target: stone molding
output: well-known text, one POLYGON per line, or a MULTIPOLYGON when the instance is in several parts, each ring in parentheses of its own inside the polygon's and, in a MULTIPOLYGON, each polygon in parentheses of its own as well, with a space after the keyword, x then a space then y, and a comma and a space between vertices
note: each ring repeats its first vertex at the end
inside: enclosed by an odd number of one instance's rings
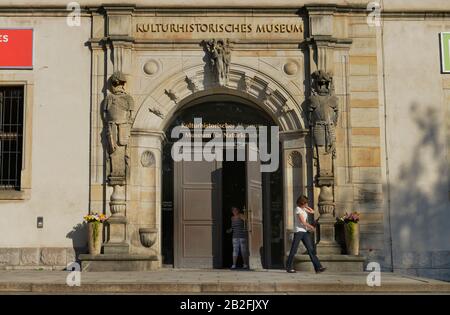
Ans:
MULTIPOLYGON (((83 11, 101 8, 103 6, 110 8, 132 7, 136 10, 145 9, 149 10, 162 9, 182 9, 189 10, 205 8, 218 9, 238 9, 242 10, 251 8, 254 9, 267 9, 276 10, 282 8, 289 8, 293 9, 300 8, 306 5, 316 3, 319 1, 303 0, 281 0, 277 1, 265 0, 249 0, 244 2, 237 0, 227 0, 216 3, 212 3, 208 0, 199 0, 192 2, 188 2, 180 0, 152 1, 150 7, 148 1, 142 0, 135 0, 133 4, 104 4, 104 2, 99 0, 78 0, 81 6, 83 11)), ((450 11, 450 4, 448 1, 432 0, 424 1, 418 0, 414 1, 396 0, 390 0, 383 4, 385 9, 389 11, 413 12, 436 11, 450 11)), ((30 11, 35 11, 38 9, 44 11, 60 11, 65 10, 65 3, 62 4, 60 0, 34 0, 32 7, 29 0, 7 0, 3 2, 1 9, 17 10, 19 8, 30 11)), ((336 10, 360 10, 365 9, 367 5, 367 1, 361 0, 322 0, 320 4, 314 6, 318 8, 336 8, 336 10)))
POLYGON ((155 88, 150 91, 145 91, 146 99, 139 105, 134 123, 132 128, 144 130, 150 128, 154 130, 164 130, 170 121, 172 114, 189 102, 212 93, 218 93, 237 96, 248 100, 258 105, 278 122, 281 130, 304 129, 305 124, 301 108, 300 99, 296 99, 290 91, 268 75, 245 65, 231 63, 229 81, 224 87, 216 86, 204 79, 205 75, 204 64, 200 64, 175 74, 162 82, 155 88), (156 106, 164 115, 164 121, 149 114, 148 107, 156 106), (165 90, 176 93, 178 100, 175 104, 172 97, 167 96, 163 98, 158 97, 165 90), (198 91, 193 92, 186 80, 186 76, 197 83, 198 91))

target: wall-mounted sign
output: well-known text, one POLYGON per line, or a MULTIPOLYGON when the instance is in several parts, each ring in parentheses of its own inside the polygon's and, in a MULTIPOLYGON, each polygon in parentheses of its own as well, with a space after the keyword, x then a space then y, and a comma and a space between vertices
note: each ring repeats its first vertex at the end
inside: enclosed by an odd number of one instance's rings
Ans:
POLYGON ((33 29, 0 29, 0 69, 31 69, 33 66, 33 29))
POLYGON ((443 73, 450 73, 450 32, 443 32, 441 33, 440 34, 441 54, 441 68, 443 73))
POLYGON ((205 39, 214 38, 241 39, 264 40, 276 39, 279 40, 299 40, 303 38, 303 21, 298 17, 281 17, 271 18, 254 16, 250 17, 184 17, 161 16, 157 17, 136 17, 134 20, 134 27, 133 34, 136 39, 151 40, 205 39))

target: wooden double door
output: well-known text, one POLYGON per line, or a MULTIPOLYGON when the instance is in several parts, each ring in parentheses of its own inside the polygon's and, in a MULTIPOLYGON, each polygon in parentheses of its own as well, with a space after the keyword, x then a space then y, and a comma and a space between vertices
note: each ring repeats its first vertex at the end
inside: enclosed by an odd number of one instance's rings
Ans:
MULTIPOLYGON (((174 163, 174 267, 179 268, 219 268, 226 267, 223 263, 223 230, 229 227, 223 226, 223 220, 224 211, 230 212, 230 209, 223 209, 223 192, 222 182, 224 169, 221 161, 182 161, 174 163)), ((259 161, 246 161, 245 166, 245 176, 237 177, 235 181, 245 181, 247 226, 249 236, 250 268, 261 268, 263 253, 263 222, 262 181, 259 161)))

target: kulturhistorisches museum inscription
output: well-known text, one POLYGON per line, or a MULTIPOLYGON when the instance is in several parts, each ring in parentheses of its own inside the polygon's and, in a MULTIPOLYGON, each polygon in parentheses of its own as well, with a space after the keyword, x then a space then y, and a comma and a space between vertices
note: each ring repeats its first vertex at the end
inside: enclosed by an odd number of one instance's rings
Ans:
POLYGON ((303 23, 301 19, 297 17, 282 17, 278 18, 256 17, 229 17, 225 18, 213 17, 194 18, 188 17, 136 17, 134 27, 134 34, 136 38, 145 39, 199 39, 220 37, 238 39, 243 39, 247 38, 256 39, 269 39, 273 38, 282 39, 293 39, 302 37, 303 33, 303 23))

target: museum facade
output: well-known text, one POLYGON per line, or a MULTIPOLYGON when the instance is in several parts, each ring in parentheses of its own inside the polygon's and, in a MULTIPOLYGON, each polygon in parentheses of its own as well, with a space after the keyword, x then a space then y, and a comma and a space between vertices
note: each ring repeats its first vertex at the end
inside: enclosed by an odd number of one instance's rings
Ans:
MULTIPOLYGON (((244 5, 229 0, 217 5, 198 0, 191 4, 176 0, 106 4, 90 0, 68 4, 53 0, 32 2, 0 0, 0 97, 1 136, 0 221, 0 267, 10 269, 63 269, 71 262, 80 261, 84 270, 149 270, 161 268, 228 268, 231 261, 231 239, 228 233, 231 206, 241 207, 248 219, 250 263, 253 268, 283 268, 292 238, 293 212, 298 195, 308 195, 320 224, 315 235, 319 257, 334 271, 362 270, 369 262, 378 262, 383 269, 441 279, 450 279, 450 207, 448 113, 450 102, 450 76, 443 70, 449 47, 441 39, 450 29, 450 5, 445 1, 390 1, 378 7, 360 0, 310 1, 247 1, 244 5), (353 211, 360 212, 360 256, 346 255, 336 218, 353 211), (87 230, 82 217, 88 213, 104 213, 109 217, 104 227, 101 255, 87 253, 87 230), (193 160, 175 158, 179 136, 192 132, 193 160), (29 30, 32 35, 30 45, 14 46, 12 54, 6 50, 18 35, 10 30, 29 30), (205 158, 205 150, 214 138, 235 143, 231 148, 214 146, 214 159, 205 158), (256 130, 256 159, 252 159, 249 131, 256 130), (31 64, 18 65, 17 60, 28 50, 31 64), (243 158, 238 158, 240 135, 243 142, 243 158)), ((300 248, 295 267, 303 271, 312 267, 300 248)))

